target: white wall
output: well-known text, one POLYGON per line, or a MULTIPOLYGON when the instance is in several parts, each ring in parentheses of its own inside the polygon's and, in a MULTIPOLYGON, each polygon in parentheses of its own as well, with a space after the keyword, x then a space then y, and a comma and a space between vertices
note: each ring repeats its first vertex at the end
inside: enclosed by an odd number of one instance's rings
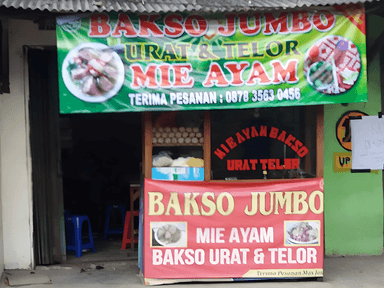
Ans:
POLYGON ((32 189, 30 165, 30 158, 26 101, 24 93, 23 58, 23 45, 56 45, 56 31, 39 31, 37 25, 31 21, 23 20, 9 20, 10 89, 12 93, 0 95, 0 106, 1 110, 0 119, 0 187, 2 206, 4 261, 4 269, 31 269, 34 263, 33 258, 33 240, 32 189))

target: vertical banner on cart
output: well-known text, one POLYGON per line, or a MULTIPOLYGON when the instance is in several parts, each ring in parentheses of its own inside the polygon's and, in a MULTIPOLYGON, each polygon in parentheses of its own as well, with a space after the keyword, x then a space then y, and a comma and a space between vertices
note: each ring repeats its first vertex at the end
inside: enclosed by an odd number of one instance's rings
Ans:
POLYGON ((212 183, 188 182, 145 180, 144 279, 185 279, 208 278, 254 278, 323 277, 323 178, 313 179, 297 179, 275 182, 239 183, 212 183))

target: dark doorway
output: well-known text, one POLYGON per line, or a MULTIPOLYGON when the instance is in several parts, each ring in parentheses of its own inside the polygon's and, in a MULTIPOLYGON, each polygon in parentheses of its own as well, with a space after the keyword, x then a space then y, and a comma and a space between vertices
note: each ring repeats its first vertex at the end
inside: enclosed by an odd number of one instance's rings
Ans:
MULTIPOLYGON (((67 262, 75 257, 74 253, 65 249, 65 239, 64 210, 74 214, 87 215, 90 220, 96 247, 96 254, 107 255, 116 255, 122 261, 122 255, 132 257, 128 252, 121 249, 122 235, 113 235, 104 241, 103 234, 106 217, 105 212, 109 205, 123 205, 129 210, 129 186, 140 182, 140 166, 142 155, 141 113, 59 114, 58 73, 56 47, 25 48, 28 62, 30 135, 32 164, 34 227, 34 245, 36 265, 45 265, 67 262), (111 253, 106 253, 105 249, 116 249, 111 253)), ((120 216, 112 214, 111 225, 122 225, 120 216)), ((93 253, 83 253, 81 260, 93 253)))
POLYGON ((98 235, 103 233, 105 221, 105 211, 109 205, 124 205, 128 210, 129 206, 129 189, 131 184, 139 183, 140 177, 140 165, 142 154, 141 149, 141 113, 101 113, 99 114, 81 114, 61 115, 61 120, 71 131, 71 143, 64 144, 65 138, 62 142, 62 158, 64 201, 64 208, 73 214, 85 214, 89 216, 93 232, 98 235))

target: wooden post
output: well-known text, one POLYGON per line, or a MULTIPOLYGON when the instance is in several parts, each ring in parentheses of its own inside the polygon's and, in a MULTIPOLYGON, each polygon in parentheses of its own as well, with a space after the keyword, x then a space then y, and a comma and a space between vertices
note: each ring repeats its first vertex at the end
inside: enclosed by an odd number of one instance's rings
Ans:
MULTIPOLYGON (((131 250, 134 251, 134 245, 136 241, 134 240, 136 239, 135 235, 134 218, 136 215, 134 208, 134 203, 140 196, 140 184, 133 184, 131 185, 130 186, 130 224, 131 246, 131 250)), ((124 249, 126 248, 125 246, 124 249)))
POLYGON ((316 136, 317 134, 316 141, 316 176, 319 177, 323 177, 324 174, 323 171, 324 162, 323 155, 324 131, 324 106, 322 105, 318 107, 317 115, 316 136))
MULTIPOLYGON (((323 177, 324 175, 323 169, 324 165, 324 156, 323 158, 324 152, 323 148, 324 142, 324 106, 322 105, 320 106, 319 106, 317 111, 317 115, 316 136, 316 176, 319 177, 323 177)), ((325 248, 325 238, 323 235, 323 254, 324 256, 326 251, 325 248)), ((323 227, 325 227, 325 222, 324 213, 323 216, 323 227)))
POLYGON ((143 166, 144 164, 144 177, 149 179, 152 178, 151 171, 152 173, 152 112, 144 112, 143 114, 144 130, 144 139, 143 143, 144 155, 143 166))
POLYGON ((306 106, 304 111, 305 119, 305 140, 304 144, 308 149, 309 151, 304 160, 304 171, 308 173, 312 172, 311 171, 311 162, 312 164, 311 157, 312 145, 314 145, 313 141, 311 141, 312 133, 313 131, 310 130, 311 124, 317 123, 315 118, 314 120, 313 117, 313 112, 315 112, 316 114, 317 108, 317 107, 306 106))
POLYGON ((141 169, 140 173, 144 175, 145 173, 145 123, 145 112, 143 112, 141 113, 142 119, 141 127, 142 145, 142 156, 141 165, 141 169))
POLYGON ((211 179, 211 131, 210 112, 205 110, 204 115, 204 180, 206 181, 210 181, 211 179))

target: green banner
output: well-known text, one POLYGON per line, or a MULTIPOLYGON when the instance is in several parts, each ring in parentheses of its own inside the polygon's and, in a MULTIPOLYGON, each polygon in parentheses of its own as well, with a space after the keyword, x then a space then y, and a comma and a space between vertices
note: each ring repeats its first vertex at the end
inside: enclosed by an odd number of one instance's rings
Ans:
POLYGON ((59 71, 60 113, 96 113, 101 112, 236 109, 318 104, 363 102, 367 101, 366 49, 365 40, 365 9, 359 5, 337 6, 325 11, 314 10, 271 13, 235 14, 216 14, 207 16, 179 13, 160 15, 110 13, 106 14, 78 15, 57 18, 57 42, 59 71))

